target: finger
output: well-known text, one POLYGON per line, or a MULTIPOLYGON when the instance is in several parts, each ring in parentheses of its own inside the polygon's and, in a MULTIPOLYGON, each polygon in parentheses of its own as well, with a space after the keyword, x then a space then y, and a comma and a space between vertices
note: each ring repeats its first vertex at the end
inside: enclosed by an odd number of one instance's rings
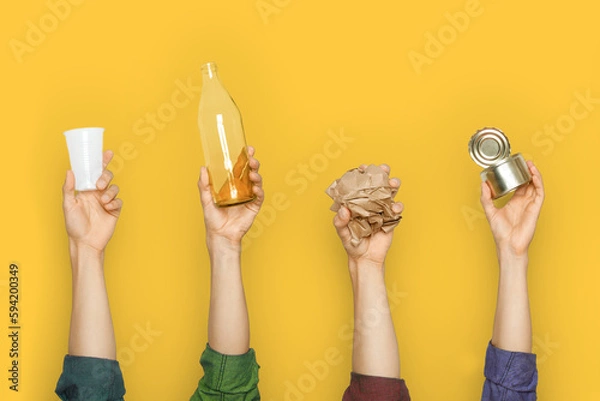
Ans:
POLYGON ((526 162, 530 173, 532 177, 537 175, 540 179, 541 181, 542 177, 541 174, 536 166, 533 161, 529 160, 526 162))
POLYGON ((260 186, 254 185, 252 188, 253 193, 256 195, 256 198, 254 202, 256 204, 260 207, 264 201, 265 194, 263 189, 260 186))
POLYGON ((69 170, 66 172, 66 176, 65 181, 63 187, 63 196, 64 202, 74 201, 75 197, 75 179, 73 171, 69 170))
POLYGON ((255 148, 251 146, 247 146, 247 152, 249 157, 252 158, 254 156, 255 152, 255 148))
POLYGON ((261 187, 262 187, 262 176, 259 174, 253 171, 252 170, 249 174, 249 177, 253 184, 254 185, 261 187))
POLYGON ((514 193, 513 197, 517 197, 524 196, 526 195, 528 190, 532 185, 529 183, 524 185, 523 185, 516 189, 514 193))
POLYGON ((249 160, 249 165, 252 170, 257 171, 259 170, 260 166, 260 162, 256 159, 252 157, 249 160))
POLYGON ((382 169, 389 175, 391 170, 390 166, 386 164, 381 164, 380 167, 382 169))
POLYGON ((346 228, 350 220, 351 215, 349 210, 345 207, 341 207, 334 218, 334 225, 338 231, 342 229, 346 228))
POLYGON ((359 171, 364 172, 368 166, 366 164, 362 164, 358 167, 359 171))
POLYGON ((392 188, 396 188, 396 189, 400 187, 401 183, 400 179, 399 179, 395 177, 389 180, 389 184, 392 188))
POLYGON ((106 204, 115 199, 120 190, 118 186, 113 184, 109 186, 107 190, 102 194, 101 198, 102 204, 106 204))
POLYGON ((392 206, 392 211, 397 214, 398 214, 402 213, 404 209, 404 205, 402 203, 398 202, 399 203, 394 203, 392 206))
POLYGON ((495 213, 496 209, 493 203, 492 195, 491 190, 489 186, 486 182, 481 182, 481 193, 480 200, 483 207, 485 213, 488 219, 495 213))
POLYGON ((545 197, 545 191, 541 174, 535 165, 531 162, 530 169, 532 175, 532 179, 533 185, 536 191, 536 196, 542 201, 545 197))
POLYGON ((98 190, 103 190, 107 188, 107 187, 114 177, 114 174, 109 170, 105 169, 100 177, 96 182, 96 186, 98 190))
POLYGON ((537 177, 540 184, 542 184, 542 188, 541 189, 543 193, 543 179, 541 174, 539 170, 535 164, 531 161, 529 161, 527 162, 532 178, 537 177))
POLYGON ((198 183, 198 187, 200 192, 201 202, 205 205, 212 203, 212 197, 210 189, 210 182, 208 170, 205 166, 201 166, 200 175, 198 183))
POLYGON ((104 205, 105 210, 110 211, 119 211, 122 209, 123 203, 122 199, 115 199, 104 205))
POLYGON ((107 169, 106 168, 112 159, 114 155, 113 151, 111 150, 106 150, 103 154, 103 169, 107 169))
POLYGON ((391 188, 391 191, 392 197, 395 197, 398 192, 401 182, 398 178, 392 178, 391 180, 390 178, 389 184, 391 188))
POLYGON ((346 207, 341 207, 336 215, 333 220, 334 225, 338 235, 344 244, 349 241, 351 236, 350 231, 348 225, 350 221, 351 215, 350 211, 346 207))

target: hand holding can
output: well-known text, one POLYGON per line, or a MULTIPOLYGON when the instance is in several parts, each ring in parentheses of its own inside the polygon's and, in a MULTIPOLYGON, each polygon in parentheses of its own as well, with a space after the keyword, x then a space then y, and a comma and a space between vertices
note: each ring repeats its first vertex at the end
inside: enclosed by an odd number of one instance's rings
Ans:
POLYGON ((493 199, 497 199, 514 191, 520 187, 529 183, 532 178, 525 160, 521 154, 510 155, 511 150, 509 141, 502 131, 496 128, 485 128, 476 132, 471 138, 469 142, 469 152, 472 159, 480 166, 485 168, 480 174, 482 181, 489 185, 493 199))

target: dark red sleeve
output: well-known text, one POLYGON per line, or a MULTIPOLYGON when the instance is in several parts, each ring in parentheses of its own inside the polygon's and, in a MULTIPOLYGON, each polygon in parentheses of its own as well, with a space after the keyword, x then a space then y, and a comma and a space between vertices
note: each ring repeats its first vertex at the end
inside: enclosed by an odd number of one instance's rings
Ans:
POLYGON ((343 397, 343 401, 410 401, 409 393, 404 380, 400 379, 368 376, 352 373, 350 385, 345 392, 343 397))

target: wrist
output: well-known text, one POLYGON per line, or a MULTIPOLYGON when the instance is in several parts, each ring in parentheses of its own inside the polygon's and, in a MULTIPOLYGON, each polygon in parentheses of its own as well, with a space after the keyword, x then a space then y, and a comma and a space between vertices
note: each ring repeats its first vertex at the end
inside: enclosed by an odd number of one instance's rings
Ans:
POLYGON ((230 254, 234 253, 237 254, 241 253, 241 241, 233 240, 219 235, 207 234, 206 239, 206 244, 210 255, 219 254, 230 254))
POLYGON ((348 265, 352 281, 356 283, 357 282, 363 280, 369 280, 373 278, 380 278, 384 276, 384 264, 379 262, 375 262, 370 260, 360 259, 358 260, 349 258, 348 265))
POLYGON ((497 248, 497 254, 500 261, 513 262, 524 261, 528 261, 528 249, 518 250, 512 247, 499 245, 497 248))
POLYGON ((526 271, 528 264, 528 255, 527 251, 521 252, 516 252, 512 249, 508 248, 503 248, 499 247, 497 250, 498 261, 501 270, 513 270, 517 269, 526 271))
POLYGON ((69 238, 69 248, 72 266, 73 269, 77 269, 84 265, 98 265, 102 266, 104 258, 104 250, 99 250, 90 246, 85 244, 79 243, 69 238))
POLYGON ((104 249, 100 250, 91 246, 77 241, 69 237, 69 249, 71 257, 78 256, 89 258, 103 258, 104 254, 104 249))
POLYGON ((501 240, 495 239, 496 248, 499 256, 501 255, 506 258, 512 258, 510 259, 527 257, 528 252, 529 248, 529 242, 525 245, 511 243, 510 239, 505 239, 501 240))

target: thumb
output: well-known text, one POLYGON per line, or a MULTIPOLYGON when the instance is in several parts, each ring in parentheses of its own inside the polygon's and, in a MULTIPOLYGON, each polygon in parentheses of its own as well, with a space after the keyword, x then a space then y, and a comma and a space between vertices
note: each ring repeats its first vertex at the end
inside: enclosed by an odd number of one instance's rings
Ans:
POLYGON ((75 198, 75 178, 72 170, 67 170, 65 181, 63 187, 63 199, 64 203, 72 202, 75 198))
POLYGON ((213 202, 210 187, 210 180, 207 168, 205 166, 201 166, 200 175, 198 183, 198 187, 200 192, 201 201, 203 205, 209 204, 213 202))
POLYGON ((492 197, 491 190, 486 182, 481 182, 481 195, 480 200, 485 213, 489 220, 496 210, 496 208, 494 205, 492 197))
POLYGON ((338 211, 335 217, 333 222, 339 236, 343 239, 347 236, 348 232, 348 225, 350 221, 351 216, 350 212, 347 208, 342 206, 338 211))

